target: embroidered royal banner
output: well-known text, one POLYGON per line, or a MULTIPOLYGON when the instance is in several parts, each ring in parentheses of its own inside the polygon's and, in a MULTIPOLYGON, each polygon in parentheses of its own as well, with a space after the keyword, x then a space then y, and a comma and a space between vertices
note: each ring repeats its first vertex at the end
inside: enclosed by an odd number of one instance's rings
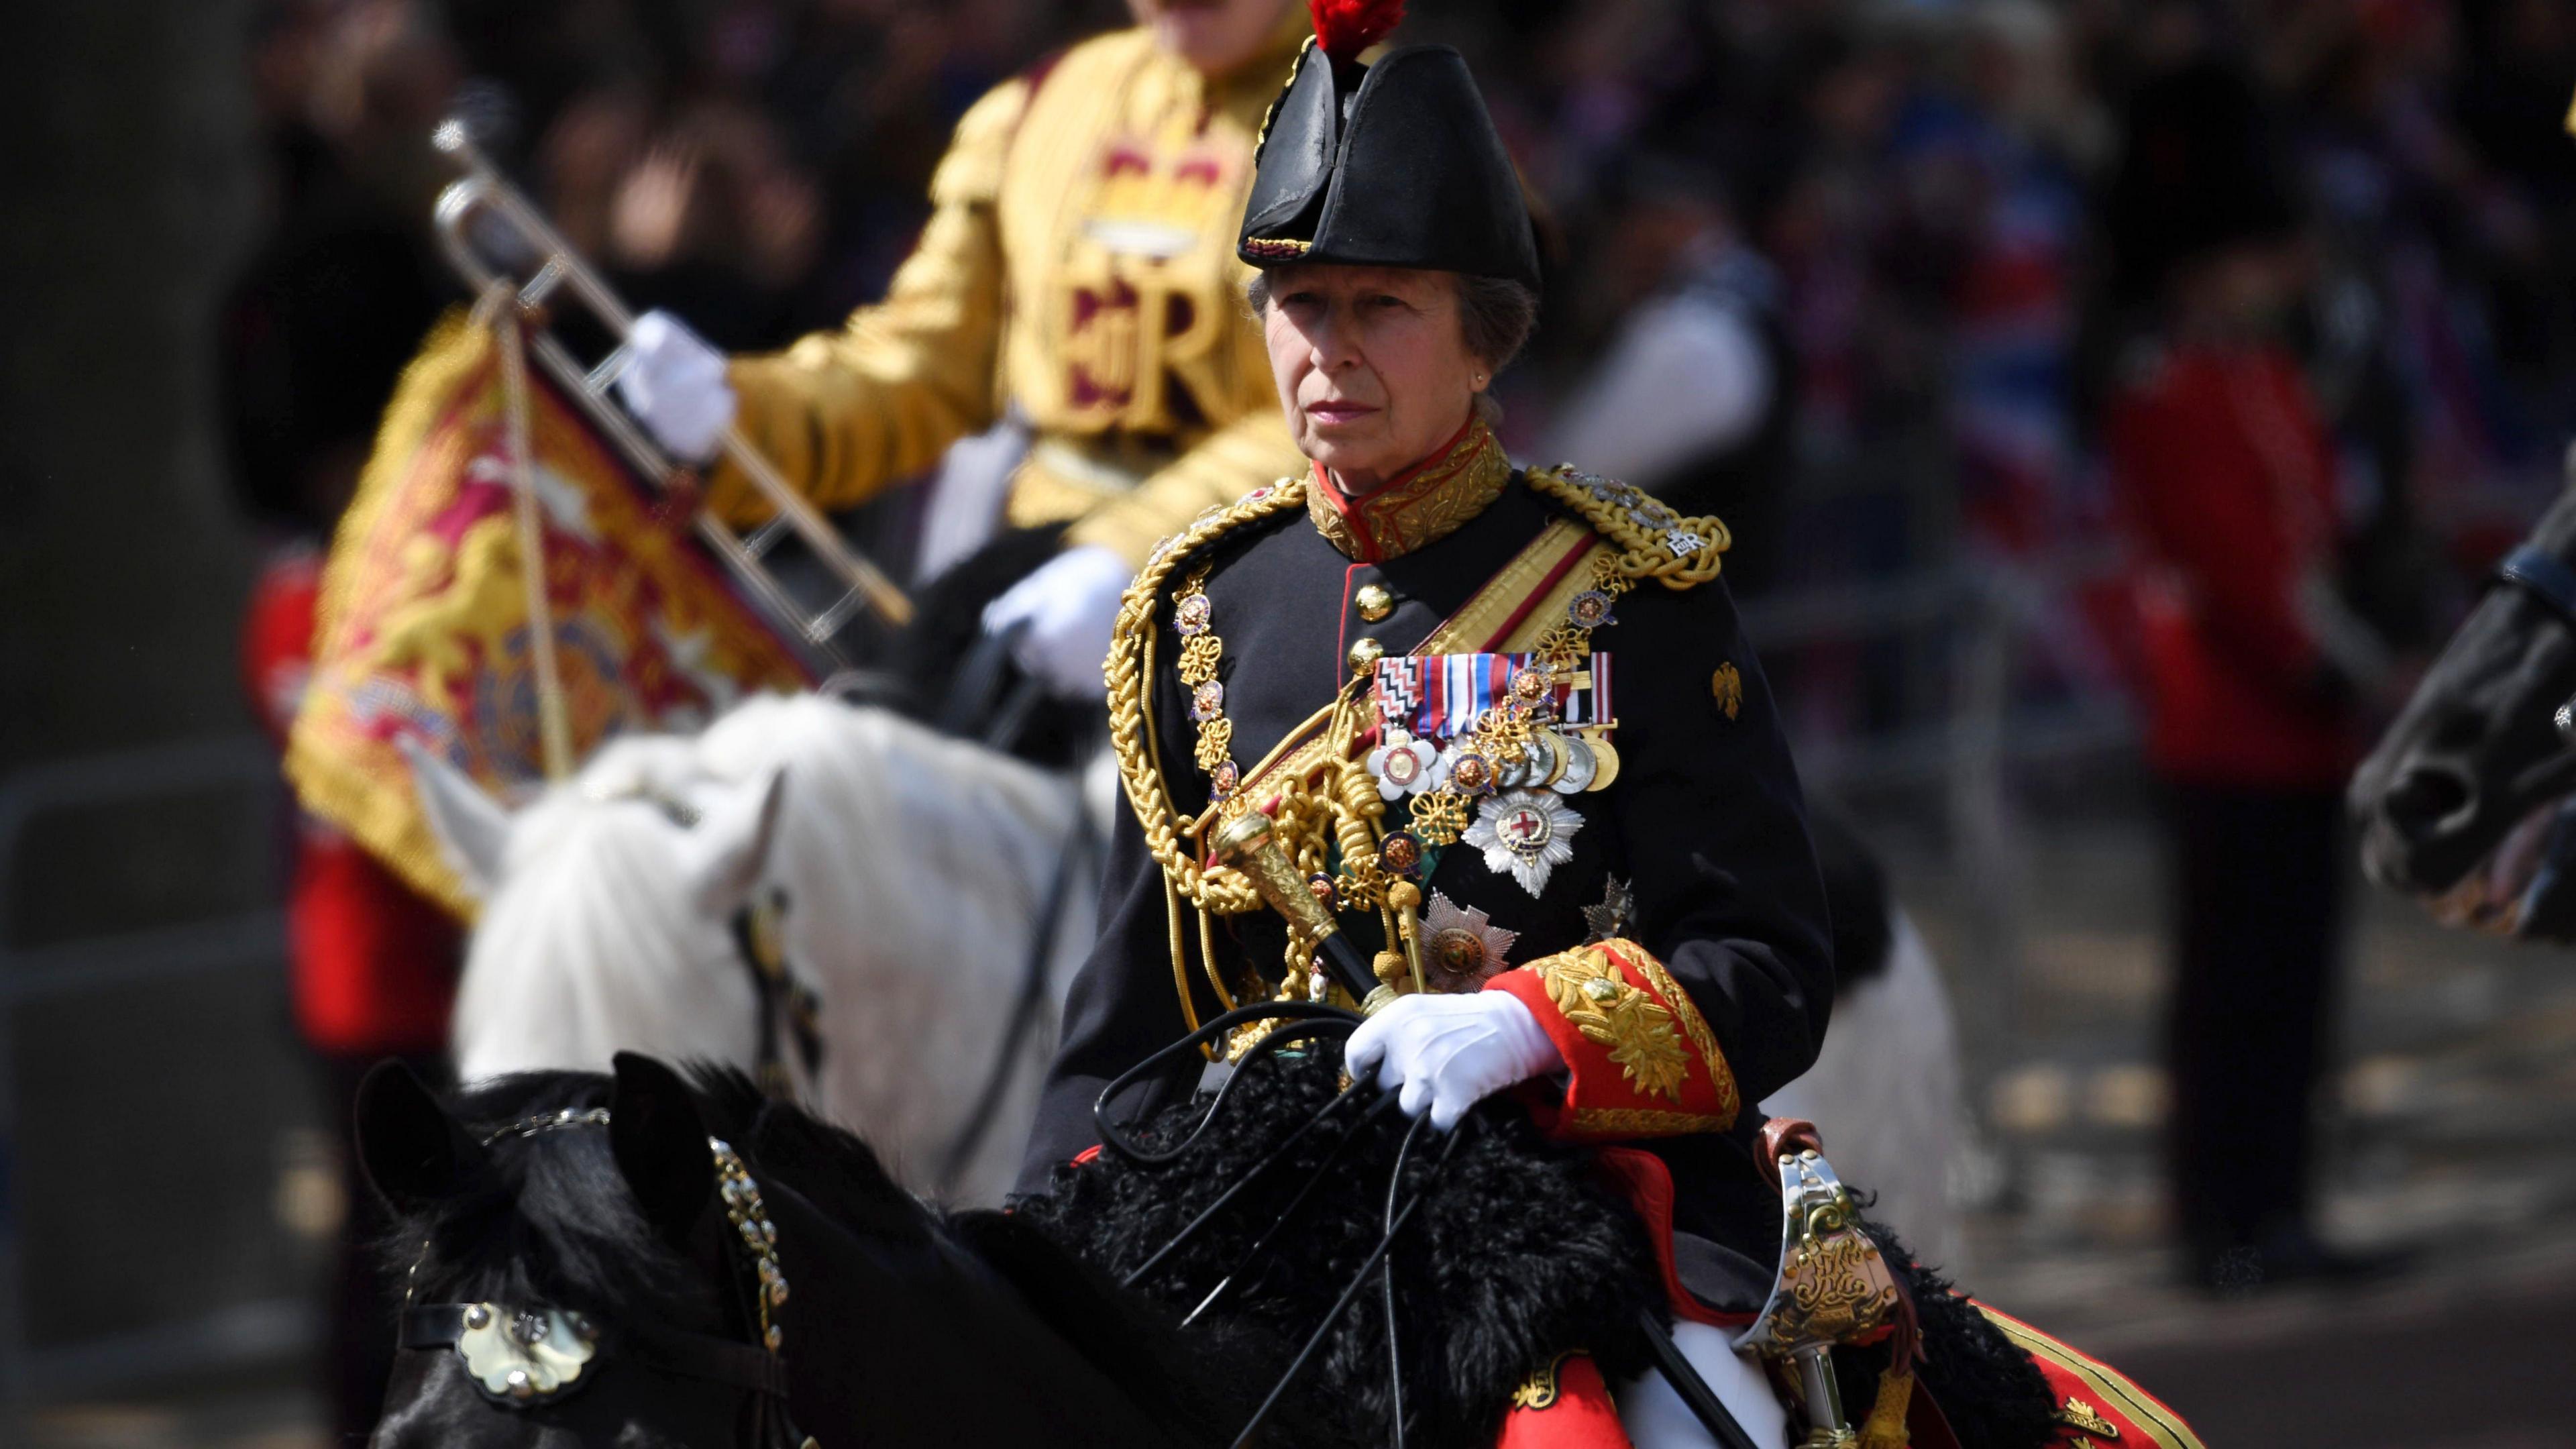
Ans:
MULTIPOLYGON (((496 335, 458 311, 440 323, 397 386, 354 500, 338 528, 321 586, 312 677, 291 734, 285 769, 305 807, 351 834, 422 892, 469 916, 474 904, 439 855, 396 741, 413 736, 507 799, 542 784, 542 749, 496 335)), ((528 426, 542 523, 544 589, 575 759, 621 731, 693 731, 748 692, 809 687, 807 668, 694 543, 686 511, 668 510, 579 413, 530 368, 528 426)))

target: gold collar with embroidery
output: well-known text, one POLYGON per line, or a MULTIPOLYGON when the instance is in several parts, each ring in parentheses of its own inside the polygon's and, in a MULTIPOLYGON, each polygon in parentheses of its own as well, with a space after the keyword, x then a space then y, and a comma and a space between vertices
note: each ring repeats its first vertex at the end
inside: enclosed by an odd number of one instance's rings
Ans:
POLYGON ((1343 554, 1359 562, 1375 563, 1411 552, 1450 534, 1485 510, 1504 489, 1514 471, 1503 449, 1481 418, 1474 418, 1438 453, 1375 491, 1356 499, 1344 496, 1321 465, 1313 466, 1314 484, 1306 491, 1310 514, 1317 528, 1343 554))

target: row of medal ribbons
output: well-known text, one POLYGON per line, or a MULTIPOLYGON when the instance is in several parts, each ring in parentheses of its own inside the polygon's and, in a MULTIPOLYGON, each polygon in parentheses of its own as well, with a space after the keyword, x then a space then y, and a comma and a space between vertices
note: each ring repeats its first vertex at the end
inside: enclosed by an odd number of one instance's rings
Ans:
POLYGON ((1611 724, 1617 717, 1611 704, 1610 655, 1595 652, 1573 670, 1549 671, 1532 653, 1470 653, 1443 655, 1388 657, 1379 659, 1371 693, 1381 725, 1399 729, 1424 740, 1449 740, 1470 733, 1483 715, 1509 696, 1514 679, 1533 668, 1548 678, 1547 694, 1559 729, 1611 724))

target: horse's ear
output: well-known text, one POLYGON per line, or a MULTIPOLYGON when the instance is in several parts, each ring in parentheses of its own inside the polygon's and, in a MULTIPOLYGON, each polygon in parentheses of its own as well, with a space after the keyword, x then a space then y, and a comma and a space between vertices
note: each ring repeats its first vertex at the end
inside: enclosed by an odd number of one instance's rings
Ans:
POLYGON ((455 1120, 408 1065, 389 1059, 370 1069, 359 1089, 355 1112, 357 1146, 367 1177, 381 1196, 399 1212, 415 1212, 450 1197, 484 1169, 488 1151, 455 1120))
POLYGON ((508 810, 464 773, 412 735, 399 735, 397 744, 411 764, 415 790, 444 859, 466 889, 478 899, 488 899, 502 880, 505 850, 511 826, 508 810))
POLYGON ((683 1244, 713 1198, 715 1181, 706 1128, 693 1091, 679 1074, 659 1060, 631 1052, 619 1052, 613 1059, 615 1082, 611 1108, 610 1138, 616 1165, 648 1222, 669 1242, 683 1244))
POLYGON ((709 806, 689 833, 689 879, 696 908, 707 917, 725 917, 749 900, 764 871, 783 809, 784 767, 772 769, 756 782, 724 792, 709 806))

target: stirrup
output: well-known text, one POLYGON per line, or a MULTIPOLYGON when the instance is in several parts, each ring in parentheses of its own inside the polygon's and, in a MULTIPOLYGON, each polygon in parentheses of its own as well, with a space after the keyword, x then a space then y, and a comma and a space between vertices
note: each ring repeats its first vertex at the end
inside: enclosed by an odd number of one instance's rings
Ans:
POLYGON ((1848 1194, 1822 1153, 1820 1139, 1812 1123, 1777 1117, 1765 1124, 1760 1137, 1778 1172, 1783 1208, 1782 1247, 1774 1289, 1757 1319, 1734 1340, 1734 1348, 1795 1367, 1810 1430, 1798 1449, 1850 1449, 1861 1442, 1844 1409, 1830 1353, 1834 1346, 1876 1343, 1898 1328, 1904 1298, 1875 1241, 1863 1229, 1848 1194))

